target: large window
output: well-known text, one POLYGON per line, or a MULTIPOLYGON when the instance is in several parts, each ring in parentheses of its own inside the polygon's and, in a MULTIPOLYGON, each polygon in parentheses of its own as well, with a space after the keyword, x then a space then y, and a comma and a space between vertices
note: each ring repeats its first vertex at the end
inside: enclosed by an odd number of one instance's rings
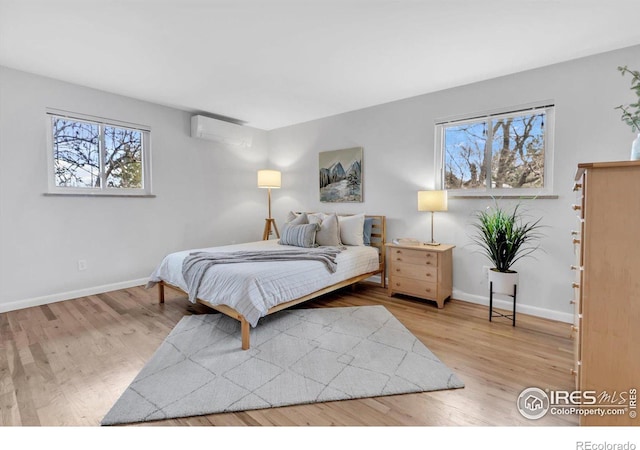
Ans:
POLYGON ((552 154, 553 106, 548 105, 543 107, 533 107, 512 112, 483 115, 479 117, 441 122, 436 125, 436 166, 442 187, 460 195, 534 195, 551 193, 552 154))
POLYGON ((111 195, 151 195, 149 138, 151 133, 148 127, 120 122, 104 120, 83 115, 74 115, 58 112, 48 112, 50 165, 49 191, 53 193, 111 195))

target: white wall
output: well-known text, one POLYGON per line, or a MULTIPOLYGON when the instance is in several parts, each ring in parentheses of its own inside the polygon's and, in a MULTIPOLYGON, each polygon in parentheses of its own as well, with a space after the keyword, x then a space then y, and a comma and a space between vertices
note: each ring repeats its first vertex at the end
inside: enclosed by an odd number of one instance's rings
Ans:
POLYGON ((254 146, 248 149, 225 147, 219 144, 190 137, 190 113, 74 85, 6 68, 0 66, 0 312, 137 284, 145 281, 165 253, 183 249, 260 239, 266 214, 266 193, 256 188, 256 170, 267 167, 267 133, 254 129, 254 146), (48 107, 148 125, 152 128, 152 165, 154 198, 136 198, 44 196, 47 188, 47 160, 45 111, 48 107), (87 270, 78 271, 78 259, 87 260, 87 270))
MULTIPOLYGON (((576 199, 571 189, 577 162, 628 159, 633 135, 613 107, 635 100, 629 89, 630 78, 622 78, 615 67, 627 64, 636 70, 640 64, 639 46, 348 113, 265 133, 254 129, 254 146, 250 149, 231 148, 189 137, 189 113, 0 67, 0 312, 142 283, 166 253, 182 249, 260 239, 266 211, 266 193, 256 188, 256 170, 270 167, 283 169, 283 188, 273 192, 273 214, 281 226, 289 209, 386 214, 389 237, 412 236, 427 240, 430 234, 429 214, 416 212, 416 190, 434 187, 434 122, 441 117, 503 108, 552 98, 556 105, 554 185, 558 199, 522 202, 528 210, 543 217, 547 235, 540 253, 516 266, 521 275, 518 303, 522 312, 569 321, 572 277, 568 266, 575 261, 569 233, 577 224, 570 206, 576 199), (45 108, 49 107, 149 125, 152 129, 152 167, 155 198, 44 197, 47 185, 45 108), (318 201, 318 151, 364 146, 364 203, 347 204, 323 204, 318 201), (77 260, 87 260, 87 271, 78 271, 77 260)), ((454 244, 454 297, 484 303, 488 292, 481 267, 488 264, 470 244, 472 212, 490 205, 491 199, 450 199, 450 211, 436 215, 436 239, 454 244)))
MULTIPOLYGON (((272 131, 269 135, 269 157, 273 165, 282 169, 284 187, 274 202, 274 217, 282 222, 290 209, 383 214, 387 216, 388 238, 410 236, 428 240, 430 236, 430 215, 416 211, 416 190, 434 188, 434 123, 443 117, 510 107, 550 99, 556 104, 555 137, 554 188, 557 199, 523 200, 522 204, 530 213, 542 217, 546 236, 536 257, 521 261, 514 267, 520 272, 519 311, 566 321, 571 321, 572 275, 568 267, 574 263, 574 251, 569 231, 576 228, 576 218, 569 206, 576 200, 572 188, 576 165, 580 162, 629 159, 631 143, 634 137, 629 127, 620 121, 620 114, 613 107, 636 100, 629 89, 630 77, 622 78, 616 67, 627 64, 636 70, 640 64, 640 46, 629 48, 361 110, 272 131), (320 204, 317 184, 318 152, 356 146, 364 146, 364 203, 320 204)), ((469 242, 473 212, 492 204, 492 199, 450 199, 448 212, 436 214, 435 232, 437 241, 454 244, 454 297, 487 304, 488 291, 482 269, 488 263, 469 242)), ((516 201, 508 200, 503 205, 513 206, 516 201)))

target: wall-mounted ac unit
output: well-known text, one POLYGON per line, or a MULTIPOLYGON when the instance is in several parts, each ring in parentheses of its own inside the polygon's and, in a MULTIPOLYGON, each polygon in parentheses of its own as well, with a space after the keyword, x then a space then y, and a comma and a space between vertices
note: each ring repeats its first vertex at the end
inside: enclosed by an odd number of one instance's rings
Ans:
POLYGON ((252 144, 252 129, 229 122, 211 118, 200 115, 195 115, 191 117, 191 136, 198 138, 215 141, 230 145, 245 147, 250 147, 252 144))

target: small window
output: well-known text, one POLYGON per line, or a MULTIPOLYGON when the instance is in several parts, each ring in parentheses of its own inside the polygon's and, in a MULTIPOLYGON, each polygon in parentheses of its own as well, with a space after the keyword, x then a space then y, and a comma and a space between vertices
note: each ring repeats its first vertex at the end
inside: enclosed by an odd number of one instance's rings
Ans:
POLYGON ((133 124, 105 120, 84 115, 48 112, 50 166, 49 177, 49 193, 56 193, 102 195, 151 195, 150 169, 149 128, 133 124))
POLYGON ((436 157, 437 179, 441 181, 441 186, 453 195, 528 195, 551 194, 553 150, 552 142, 553 118, 553 105, 511 112, 494 114, 471 118, 438 123, 436 127, 436 157))

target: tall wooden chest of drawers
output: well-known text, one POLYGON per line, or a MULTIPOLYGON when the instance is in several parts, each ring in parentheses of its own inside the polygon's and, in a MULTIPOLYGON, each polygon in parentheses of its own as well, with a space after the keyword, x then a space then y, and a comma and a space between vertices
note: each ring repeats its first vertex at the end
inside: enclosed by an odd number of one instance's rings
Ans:
POLYGON ((398 293, 418 297, 423 299, 435 301, 439 308, 443 308, 445 300, 452 295, 452 253, 454 246, 443 244, 436 246, 421 245, 415 246, 391 244, 386 244, 389 252, 387 263, 389 268, 388 275, 389 280, 388 287, 388 292, 390 296, 398 293))
POLYGON ((640 161, 579 164, 574 189, 577 193, 577 201, 573 208, 577 212, 579 226, 572 232, 576 253, 576 262, 571 269, 575 271, 574 290, 575 319, 572 330, 575 341, 575 362, 576 390, 595 391, 598 396, 606 394, 598 403, 607 405, 614 402, 627 407, 622 415, 580 415, 580 425, 639 425, 637 400, 632 401, 640 388, 640 161))

